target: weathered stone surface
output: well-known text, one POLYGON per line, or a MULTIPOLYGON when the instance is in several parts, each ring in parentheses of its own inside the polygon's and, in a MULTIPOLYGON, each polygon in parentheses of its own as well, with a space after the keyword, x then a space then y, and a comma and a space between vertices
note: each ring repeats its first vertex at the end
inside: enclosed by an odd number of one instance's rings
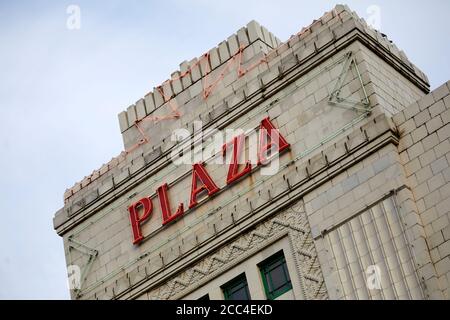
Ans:
MULTIPOLYGON (((68 264, 81 265, 91 257, 93 262, 81 291, 71 294, 76 299, 196 299, 207 294, 212 299, 223 299, 222 285, 245 271, 252 299, 267 299, 258 267, 277 252, 283 251, 293 287, 282 298, 327 299, 408 299, 449 298, 450 229, 449 224, 450 192, 450 160, 449 87, 448 82, 429 94, 427 77, 409 62, 404 53, 378 32, 371 29, 346 6, 339 5, 283 44, 265 28, 253 21, 203 56, 180 64, 180 70, 173 72, 168 80, 118 115, 126 150, 64 193, 65 206, 54 217, 54 227, 64 239, 68 264), (225 129, 241 129, 245 137, 243 148, 246 160, 252 160, 252 172, 231 183, 228 163, 223 163, 225 145, 237 134, 225 136, 225 129), (267 116, 290 146, 266 165, 257 165, 261 121, 267 116), (197 195, 198 204, 189 206, 192 183, 192 164, 201 162, 220 191, 209 197, 206 191, 197 195), (138 201, 150 197, 153 211, 140 227, 144 240, 136 246, 133 242, 129 207, 138 201), (184 215, 164 225, 158 188, 166 184, 170 215, 183 203, 184 215), (381 290, 367 289, 366 274, 375 265, 383 275, 381 290), (188 135, 183 141, 174 141, 171 136, 177 128, 188 135), (83 244, 83 253, 70 249, 72 241, 83 244), (186 164, 174 163, 174 154, 192 161, 186 164), (205 135, 201 136, 196 122, 201 120, 205 135), (364 41, 355 40, 358 34, 364 41)), ((224 155, 232 154, 229 144, 224 155)), ((243 163, 238 166, 238 173, 245 168, 243 163)), ((141 207, 136 206, 142 219, 141 207)))

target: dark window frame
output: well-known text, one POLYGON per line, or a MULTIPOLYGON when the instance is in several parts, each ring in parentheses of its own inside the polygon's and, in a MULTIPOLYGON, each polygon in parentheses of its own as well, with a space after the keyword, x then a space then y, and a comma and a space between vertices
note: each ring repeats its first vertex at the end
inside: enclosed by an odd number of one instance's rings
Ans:
POLYGON ((292 289, 292 284, 287 266, 286 260, 284 255, 283 250, 281 250, 258 264, 258 265, 263 283, 266 296, 268 300, 273 300, 282 295, 288 291, 292 289), (271 272, 280 267, 282 267, 283 274, 285 279, 285 283, 281 286, 275 289, 272 277, 271 272))
POLYGON ((250 299, 251 301, 251 296, 249 290, 247 279, 245 273, 242 273, 228 282, 221 286, 222 291, 224 295, 225 300, 235 300, 233 299, 232 298, 232 294, 231 290, 236 291, 239 289, 242 289, 242 287, 245 287, 245 291, 249 301, 250 299), (237 286, 242 286, 240 287, 236 289, 237 286))

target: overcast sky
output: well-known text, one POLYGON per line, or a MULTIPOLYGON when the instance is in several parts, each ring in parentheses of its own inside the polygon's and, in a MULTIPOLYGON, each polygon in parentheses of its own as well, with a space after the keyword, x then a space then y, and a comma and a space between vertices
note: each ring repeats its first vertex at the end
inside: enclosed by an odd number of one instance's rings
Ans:
MULTIPOLYGON (((117 120, 117 114, 169 77, 170 73, 177 70, 180 62, 196 57, 213 47, 253 19, 259 21, 283 41, 335 6, 333 1, 305 1, 260 0, 218 1, 200 0, 188 1, 117 1, 12 1, 0 0, 0 216, 0 299, 69 299, 62 240, 53 229, 52 219, 55 212, 63 206, 63 194, 65 190, 122 151, 122 143, 117 120), (70 4, 78 5, 81 11, 80 30, 68 30, 67 25, 67 9, 70 4)), ((449 79, 450 33, 447 15, 450 11, 450 2, 446 0, 414 1, 346 1, 362 17, 368 18, 367 8, 377 4, 381 10, 381 30, 401 48, 413 62, 427 74, 433 89, 449 79)))

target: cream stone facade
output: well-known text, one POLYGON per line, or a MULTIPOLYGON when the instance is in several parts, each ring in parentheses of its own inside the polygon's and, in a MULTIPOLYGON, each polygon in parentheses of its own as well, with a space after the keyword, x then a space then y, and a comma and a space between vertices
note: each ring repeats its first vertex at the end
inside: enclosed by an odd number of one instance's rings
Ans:
MULTIPOLYGON (((253 21, 203 56, 183 63, 170 79, 118 115, 125 151, 65 192, 63 208, 56 213, 53 226, 63 239, 70 280, 78 283, 71 292, 72 299, 229 299, 227 285, 240 276, 251 299, 450 299, 450 99, 449 82, 430 93, 427 77, 385 36, 371 28, 346 6, 339 5, 283 43, 265 28, 253 21), (232 184, 226 184, 228 166, 214 163, 220 155, 213 151, 212 134, 227 129, 244 129, 246 137, 254 134, 267 117, 291 146, 278 156, 279 168, 275 174, 265 174, 262 167, 254 166, 250 173, 232 184), (212 196, 200 194, 197 205, 189 208, 192 164, 174 164, 173 153, 181 147, 208 155, 203 161, 206 170, 220 190, 212 196), (151 216, 140 224, 143 240, 134 245, 129 209, 138 200, 149 196, 154 206, 151 216), (264 265, 281 252, 283 257, 276 261, 288 271, 290 284, 270 296, 264 265), (184 203, 184 214, 164 226, 157 188, 168 183, 171 212, 175 212, 179 203, 184 203), (172 133, 179 128, 187 129, 191 139, 179 142, 171 140, 172 133), (203 136, 198 133, 194 122, 202 122, 203 136)), ((252 148, 245 143, 246 155, 252 148)))

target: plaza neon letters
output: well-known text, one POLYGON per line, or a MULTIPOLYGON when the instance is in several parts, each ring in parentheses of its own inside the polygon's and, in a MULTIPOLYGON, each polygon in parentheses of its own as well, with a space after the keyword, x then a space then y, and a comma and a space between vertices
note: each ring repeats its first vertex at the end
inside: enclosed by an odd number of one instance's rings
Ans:
MULTIPOLYGON (((257 162, 258 165, 265 165, 273 154, 280 153, 284 150, 288 149, 290 146, 273 125, 269 118, 265 118, 261 122, 259 129, 258 153, 257 162)), ((227 150, 232 149, 231 161, 229 165, 227 174, 226 185, 229 185, 251 172, 252 168, 250 161, 246 161, 243 169, 239 172, 239 160, 244 148, 245 138, 243 134, 235 137, 229 142, 223 145, 222 150, 222 156, 226 155, 227 150)), ((191 188, 189 206, 189 210, 198 205, 197 197, 201 193, 206 190, 209 198, 221 190, 213 180, 202 163, 193 164, 192 173, 191 188)), ((142 224, 151 217, 153 209, 152 201, 150 197, 146 197, 129 206, 128 210, 129 212, 133 238, 133 244, 138 244, 144 239, 141 228, 142 224), (139 215, 139 208, 142 208, 142 216, 139 215)), ((180 203, 174 214, 170 212, 170 203, 168 193, 169 186, 165 183, 157 188, 157 194, 159 201, 162 214, 162 225, 166 225, 180 217, 185 213, 183 203, 180 203)))

